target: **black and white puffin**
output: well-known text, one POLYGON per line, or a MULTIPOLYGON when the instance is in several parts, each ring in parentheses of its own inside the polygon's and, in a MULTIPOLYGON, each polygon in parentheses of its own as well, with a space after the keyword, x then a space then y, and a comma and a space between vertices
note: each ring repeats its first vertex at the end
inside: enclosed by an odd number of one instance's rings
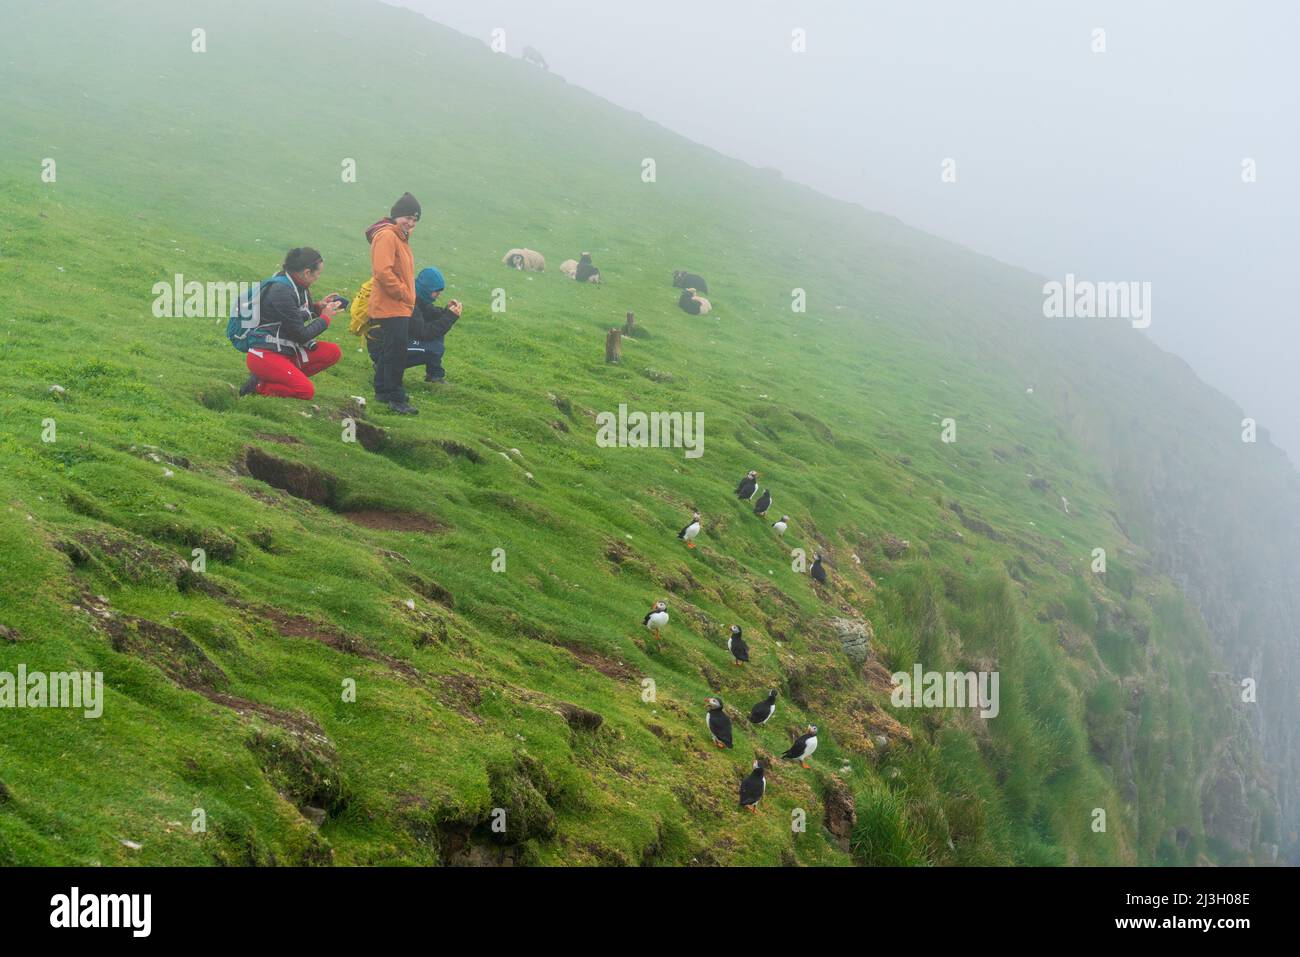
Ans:
POLYGON ((757 489, 757 471, 751 470, 746 475, 740 482, 736 490, 736 494, 739 499, 748 501, 752 499, 757 489))
POLYGON ((732 727, 732 722, 725 712, 722 700, 716 697, 711 697, 706 699, 707 708, 706 725, 715 744, 720 748, 733 748, 732 727))
POLYGON ((644 618, 644 624, 647 629, 651 630, 656 639, 661 639, 660 629, 668 624, 669 619, 666 602, 661 600, 656 602, 651 610, 644 618))
POLYGON ((809 570, 810 576, 817 582, 824 585, 828 583, 828 577, 826 572, 822 565, 822 554, 816 553, 812 564, 809 570))
POLYGON ((776 709, 776 701, 778 693, 776 689, 772 689, 767 698, 755 704, 749 714, 749 719, 752 723, 761 725, 767 723, 774 714, 776 709))
POLYGON ((788 750, 781 755, 783 759, 800 761, 803 768, 808 769, 807 761, 815 751, 818 744, 816 725, 809 725, 805 734, 799 736, 788 750))
POLYGON ((772 524, 772 527, 779 536, 783 536, 788 527, 789 517, 788 515, 782 515, 780 519, 772 524))
POLYGON ((742 665, 749 661, 749 649, 742 636, 742 629, 733 623, 730 627, 730 634, 727 640, 727 648, 732 654, 736 665, 742 665))
POLYGON ((747 806, 752 812, 757 813, 757 805, 764 795, 766 786, 764 771, 761 761, 755 759, 752 772, 742 780, 739 790, 739 804, 742 808, 747 806))
POLYGON ((770 506, 772 501, 772 497, 769 489, 764 489, 762 493, 754 507, 754 513, 760 516, 764 515, 770 506))
POLYGON ((695 548, 694 541, 701 529, 700 515, 698 511, 693 513, 693 520, 679 532, 678 538, 686 543, 687 547, 691 549, 695 548))

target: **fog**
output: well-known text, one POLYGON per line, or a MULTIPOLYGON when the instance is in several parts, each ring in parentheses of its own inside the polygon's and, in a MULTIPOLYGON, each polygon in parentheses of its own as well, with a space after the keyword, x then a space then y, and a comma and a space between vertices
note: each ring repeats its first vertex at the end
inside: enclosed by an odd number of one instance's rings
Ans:
POLYGON ((401 4, 485 42, 501 27, 511 56, 532 45, 566 79, 710 147, 955 241, 1047 277, 1152 283, 1152 322, 1144 332, 1233 399, 1300 463, 1298 312, 1294 292, 1300 211, 1300 71, 1292 44, 1300 26, 1300 5, 1283 2, 1136 2, 1044 3, 1038 0, 911 0, 907 3, 734 0, 595 3, 572 0, 406 0, 401 4), (791 51, 796 28, 806 35, 806 51, 791 51), (940 178, 949 158, 956 182, 940 178), (1253 163, 1254 182, 1244 182, 1245 162, 1253 163))

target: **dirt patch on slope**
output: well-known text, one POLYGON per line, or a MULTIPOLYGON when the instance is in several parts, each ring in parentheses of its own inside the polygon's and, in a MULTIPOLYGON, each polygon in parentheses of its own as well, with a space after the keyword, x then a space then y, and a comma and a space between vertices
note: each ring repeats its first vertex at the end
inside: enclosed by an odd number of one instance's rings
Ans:
POLYGON ((245 448, 241 462, 244 469, 253 477, 298 498, 328 507, 337 497, 337 481, 333 476, 312 466, 281 459, 255 447, 250 446, 245 448))
POLYGON ((329 744, 329 740, 320 726, 312 719, 302 713, 285 711, 263 703, 221 692, 201 692, 211 701, 234 711, 242 717, 254 716, 262 719, 294 735, 306 737, 323 744, 329 744))
POLYGON ((338 651, 377 662, 410 679, 419 679, 420 673, 411 663, 386 654, 370 647, 360 639, 346 633, 334 626, 302 615, 291 614, 269 606, 244 606, 248 611, 265 619, 272 624, 282 637, 305 638, 320 642, 338 651))
POLYGON ((582 663, 609 677, 622 680, 634 680, 640 677, 640 672, 630 666, 586 648, 575 645, 560 645, 582 663))
POLYGON ((476 464, 481 464, 483 460, 483 455, 474 448, 452 440, 438 440, 438 444, 448 455, 462 457, 476 464))
POLYGON ((74 608, 91 617, 93 626, 107 634, 112 648, 117 652, 130 655, 154 665, 179 687, 204 693, 221 689, 228 685, 228 678, 223 670, 207 656, 206 652, 183 632, 147 619, 114 611, 97 598, 86 594, 74 608))

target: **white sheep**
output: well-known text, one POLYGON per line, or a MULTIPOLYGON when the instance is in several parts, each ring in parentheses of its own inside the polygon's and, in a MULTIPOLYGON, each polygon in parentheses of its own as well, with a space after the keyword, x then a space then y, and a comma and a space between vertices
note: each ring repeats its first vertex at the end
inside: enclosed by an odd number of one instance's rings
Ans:
POLYGON ((711 310, 711 304, 708 299, 702 296, 693 288, 688 288, 683 290, 678 302, 679 307, 690 314, 703 315, 708 314, 711 310))
POLYGON ((570 258, 562 262, 559 267, 560 272, 566 277, 570 279, 575 279, 576 275, 577 263, 575 259, 570 258))
POLYGON ((513 248, 506 253, 502 260, 503 264, 515 269, 541 272, 545 270, 545 260, 541 253, 527 248, 513 248))

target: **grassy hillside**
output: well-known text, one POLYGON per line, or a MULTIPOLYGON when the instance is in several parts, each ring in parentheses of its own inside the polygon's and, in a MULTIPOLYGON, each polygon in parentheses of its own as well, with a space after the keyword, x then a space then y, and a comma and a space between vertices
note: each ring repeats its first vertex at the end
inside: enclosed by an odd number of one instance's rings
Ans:
POLYGON ((1039 279, 728 159, 413 14, 364 2, 233 3, 112 3, 5 9, 0 82, 25 94, 0 102, 0 350, 0 669, 103 671, 104 716, 55 709, 0 712, 0 863, 1089 864, 1250 860, 1282 830, 1271 788, 1205 622, 1131 515, 1141 497, 1120 484, 1125 408, 1198 396, 1230 421, 1233 410, 1125 326, 1043 321, 1039 279), (369 272, 364 230, 406 189, 425 206, 412 241, 418 265, 439 264, 467 311, 448 339, 448 385, 429 391, 408 373, 418 419, 368 405, 370 365, 341 321, 325 336, 345 349, 311 403, 234 396, 245 373, 217 318, 154 318, 155 282, 260 280, 292 245, 315 245, 326 257, 320 290, 352 292, 369 272), (1000 715, 891 707, 889 672, 927 668, 999 671, 1000 715), (597 447, 596 414, 628 408, 704 413, 705 452, 597 447), (761 814, 740 813, 735 790, 754 757, 775 758, 810 721, 822 732, 811 770, 773 759, 761 814), (1247 841, 1216 834, 1217 771, 1228 752, 1253 777, 1247 841), (756 467, 792 526, 782 542, 730 492, 744 470, 756 467), (707 275, 715 312, 692 318, 675 308, 674 267, 707 275), (722 696, 738 728, 735 751, 717 752, 703 728, 705 696, 722 696), (865 664, 847 656, 832 618, 868 621, 874 634, 865 664), (604 286, 569 283, 555 267, 584 248, 593 251, 604 286), (505 270, 499 257, 516 244, 542 250, 550 268, 539 276, 505 270), (792 568, 791 548, 826 554, 833 583, 822 589, 792 568), (603 334, 632 309, 643 332, 605 365, 603 334), (733 668, 724 641, 730 622, 745 627, 754 661, 733 668), (781 691, 776 719, 756 730, 742 717, 773 686, 781 691), (673 618, 658 649, 640 621, 661 596, 673 618), (689 553, 674 536, 695 507, 705 516, 699 548, 689 553), (343 442, 346 416, 358 419, 362 442, 343 442), (207 53, 191 53, 192 28, 207 30, 207 53), (1109 554, 1105 576, 1089 570, 1097 547, 1109 554), (808 312, 791 312, 793 289, 807 290, 808 312), (643 158, 655 158, 657 182, 641 181, 643 158), (41 181, 43 159, 57 161, 57 182, 41 181), (341 181, 343 160, 356 160, 357 183, 341 181), (958 441, 939 440, 950 416, 958 441))

